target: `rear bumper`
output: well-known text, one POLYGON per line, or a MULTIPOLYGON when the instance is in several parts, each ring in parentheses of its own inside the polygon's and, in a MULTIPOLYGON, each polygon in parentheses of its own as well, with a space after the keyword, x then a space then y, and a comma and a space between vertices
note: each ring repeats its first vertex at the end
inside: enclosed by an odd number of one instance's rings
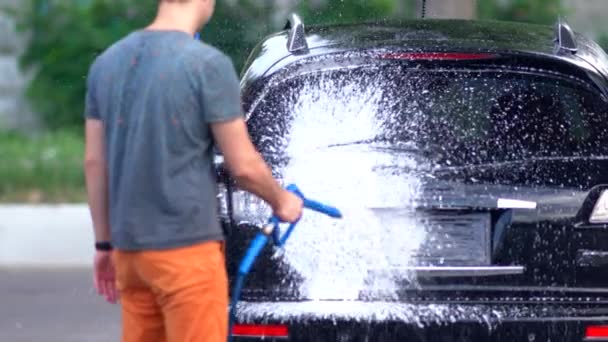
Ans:
MULTIPOLYGON (((367 342, 378 341, 439 342, 528 341, 532 342, 541 341, 608 341, 608 339, 585 339, 587 327, 608 324, 608 304, 605 308, 600 306, 528 305, 412 304, 367 302, 334 302, 322 301, 294 303, 281 302, 269 303, 243 303, 239 306, 238 321, 242 323, 269 324, 285 324, 288 328, 290 337, 279 339, 264 339, 264 341, 313 341, 322 342, 363 341, 367 342)), ((257 339, 235 338, 235 341, 253 341, 257 339)))

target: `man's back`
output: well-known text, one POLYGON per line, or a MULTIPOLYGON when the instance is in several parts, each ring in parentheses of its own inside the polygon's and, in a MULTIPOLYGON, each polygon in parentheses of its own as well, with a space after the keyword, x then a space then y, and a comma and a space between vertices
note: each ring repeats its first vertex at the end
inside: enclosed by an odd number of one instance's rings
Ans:
POLYGON ((218 50, 197 41, 185 32, 142 30, 134 32, 109 48, 93 64, 88 78, 87 117, 99 118, 104 122, 108 165, 110 222, 113 245, 124 250, 159 249, 172 248, 209 240, 223 240, 223 235, 217 217, 216 184, 212 161, 212 136, 207 124, 231 119, 242 115, 239 101, 239 84, 231 61, 218 50))
POLYGON ((212 17, 216 0, 159 0, 156 18, 143 30, 134 32, 112 46, 94 61, 88 75, 85 116, 85 156, 84 165, 88 200, 95 235, 94 280, 98 293, 114 304, 120 296, 123 327, 121 339, 126 342, 170 341, 223 342, 228 335, 228 280, 222 241, 224 237, 218 221, 215 173, 213 169, 212 142, 223 155, 225 164, 240 189, 251 192, 266 201, 280 220, 292 223, 300 218, 303 202, 298 196, 282 188, 250 140, 241 107, 239 81, 230 59, 219 51, 192 38, 212 17))

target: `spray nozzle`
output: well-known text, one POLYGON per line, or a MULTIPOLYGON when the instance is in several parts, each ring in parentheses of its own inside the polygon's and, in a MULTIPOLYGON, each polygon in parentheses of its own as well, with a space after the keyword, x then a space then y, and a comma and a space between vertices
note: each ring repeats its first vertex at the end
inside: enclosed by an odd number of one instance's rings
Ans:
MULTIPOLYGON (((283 236, 280 236, 280 221, 276 216, 272 216, 267 224, 262 227, 261 232, 256 235, 239 267, 239 274, 247 274, 249 271, 258 255, 264 247, 271 235, 273 242, 277 247, 282 247, 289 237, 299 221, 291 223, 289 227, 283 236)), ((292 192, 303 199, 305 208, 336 218, 341 218, 342 216, 341 212, 336 208, 314 201, 307 199, 299 189, 294 185, 289 185, 286 189, 292 192)))
MULTIPOLYGON (((236 319, 235 309, 245 278, 259 254, 263 249, 271 235, 274 243, 279 247, 283 246, 298 222, 298 221, 291 224, 286 232, 282 237, 280 236, 279 219, 274 216, 270 218, 269 223, 262 228, 262 232, 258 233, 251 242, 244 257, 239 264, 238 273, 231 300, 231 309, 229 325, 229 331, 232 332, 232 327, 236 319)), ((336 218, 342 218, 341 212, 337 209, 312 200, 306 199, 302 192, 294 185, 289 185, 287 189, 303 199, 305 208, 336 218)), ((230 333, 229 340, 233 336, 230 333)))

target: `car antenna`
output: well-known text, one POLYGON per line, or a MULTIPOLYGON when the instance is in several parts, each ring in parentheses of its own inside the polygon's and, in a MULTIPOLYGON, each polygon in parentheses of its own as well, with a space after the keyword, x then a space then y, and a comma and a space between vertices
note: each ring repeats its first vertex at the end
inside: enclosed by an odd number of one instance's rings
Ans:
POLYGON ((421 13, 421 18, 423 18, 423 20, 426 16, 426 0, 422 0, 421 13))

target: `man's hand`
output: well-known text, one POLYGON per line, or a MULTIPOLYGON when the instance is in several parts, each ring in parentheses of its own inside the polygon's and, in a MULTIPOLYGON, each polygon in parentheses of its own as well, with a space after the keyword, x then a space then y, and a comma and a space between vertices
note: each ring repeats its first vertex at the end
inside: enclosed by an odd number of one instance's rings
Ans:
POLYGON ((107 301, 113 304, 117 302, 118 298, 118 293, 115 281, 116 280, 114 262, 112 258, 112 253, 108 251, 96 251, 94 258, 94 281, 95 287, 99 295, 104 296, 107 301))
POLYGON ((301 198, 289 191, 285 190, 281 195, 278 202, 279 204, 277 208, 273 208, 274 213, 281 221, 289 223, 293 223, 300 219, 302 214, 303 206, 303 201, 301 198))

